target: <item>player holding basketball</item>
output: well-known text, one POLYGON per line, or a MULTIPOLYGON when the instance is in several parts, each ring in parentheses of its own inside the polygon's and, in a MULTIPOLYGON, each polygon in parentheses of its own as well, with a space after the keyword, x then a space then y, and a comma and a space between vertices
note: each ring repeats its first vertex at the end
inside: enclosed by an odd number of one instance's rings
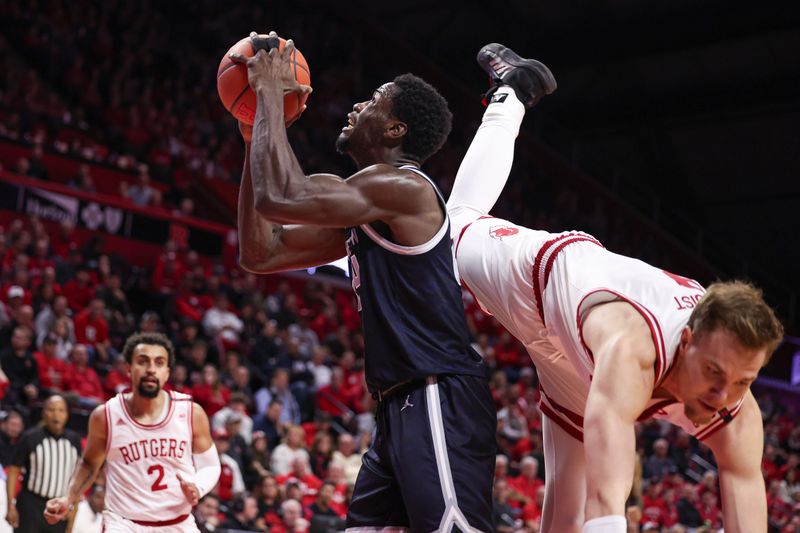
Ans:
POLYGON ((714 452, 718 467, 726 533, 767 532, 766 491, 760 469, 763 441, 761 414, 749 388, 783 336, 783 328, 756 288, 743 283, 715 283, 705 291, 699 283, 608 251, 593 237, 577 232, 554 234, 525 228, 487 215, 505 185, 512 163, 514 144, 525 110, 555 89, 555 81, 544 64, 521 58, 503 46, 492 43, 479 51, 478 61, 494 80, 482 123, 460 167, 449 202, 459 275, 481 304, 527 347, 540 377, 547 481, 541 531, 550 533, 582 532, 625 533, 624 505, 631 488, 636 457, 634 422, 652 417, 667 419, 706 443, 714 452))
POLYGON ((220 472, 219 457, 210 435, 208 418, 202 408, 187 395, 161 390, 169 377, 170 366, 175 362, 172 343, 162 334, 136 333, 127 340, 123 352, 131 375, 132 393, 119 394, 94 410, 90 417, 86 448, 70 482, 67 496, 49 500, 44 515, 51 524, 63 519, 93 481, 105 460, 106 466, 106 509, 104 513, 104 530, 108 533, 183 533, 199 531, 191 513, 192 507, 216 485, 220 472))
POLYGON ((449 222, 443 198, 434 184, 418 167, 442 146, 450 130, 451 115, 443 98, 427 83, 409 73, 379 87, 368 101, 355 104, 337 141, 338 150, 351 156, 360 170, 346 180, 327 174, 305 176, 287 140, 283 115, 284 92, 300 90, 289 68, 293 45, 288 41, 283 52, 261 50, 247 62, 250 84, 257 94, 258 107, 239 199, 240 262, 245 269, 259 274, 323 264, 349 254, 353 285, 358 299, 366 342, 366 381, 378 401, 376 434, 357 479, 346 523, 350 531, 452 531, 490 531, 492 478, 494 467, 496 417, 482 361, 470 346, 458 283, 454 271, 449 222))

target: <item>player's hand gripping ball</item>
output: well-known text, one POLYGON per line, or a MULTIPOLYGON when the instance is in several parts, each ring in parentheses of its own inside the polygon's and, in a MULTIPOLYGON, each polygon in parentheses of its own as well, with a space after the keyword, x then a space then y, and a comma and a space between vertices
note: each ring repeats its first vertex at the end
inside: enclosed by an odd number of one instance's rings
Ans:
POLYGON ((271 32, 267 35, 261 35, 251 32, 250 36, 239 41, 228 50, 219 64, 217 76, 217 87, 220 98, 226 109, 237 119, 245 124, 252 125, 255 119, 256 107, 256 97, 252 87, 256 84, 273 84, 282 88, 284 96, 284 116, 287 127, 297 120, 305 108, 306 101, 311 91, 310 84, 310 71, 305 58, 300 51, 295 48, 291 40, 287 41, 277 36, 276 32, 271 32), (260 50, 265 50, 260 56, 255 57, 260 50))

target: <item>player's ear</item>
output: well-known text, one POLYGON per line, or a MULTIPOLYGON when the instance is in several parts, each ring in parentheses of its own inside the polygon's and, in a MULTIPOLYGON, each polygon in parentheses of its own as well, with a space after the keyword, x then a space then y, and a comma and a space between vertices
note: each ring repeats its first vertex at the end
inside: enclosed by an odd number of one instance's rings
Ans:
POLYGON ((694 336, 691 329, 688 325, 683 328, 681 333, 680 346, 685 350, 688 346, 692 344, 694 336))
POLYGON ((403 137, 407 134, 408 129, 407 125, 403 122, 395 119, 393 119, 388 122, 387 127, 383 135, 390 140, 395 141, 402 141, 403 137))

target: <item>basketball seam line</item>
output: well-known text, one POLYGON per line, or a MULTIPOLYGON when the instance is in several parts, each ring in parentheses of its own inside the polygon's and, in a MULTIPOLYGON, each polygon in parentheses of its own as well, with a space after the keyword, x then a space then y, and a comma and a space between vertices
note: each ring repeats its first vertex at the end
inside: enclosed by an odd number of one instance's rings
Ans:
POLYGON ((233 109, 234 107, 245 93, 250 88, 249 84, 246 84, 244 88, 236 98, 233 102, 228 110, 229 112, 233 114, 233 109))

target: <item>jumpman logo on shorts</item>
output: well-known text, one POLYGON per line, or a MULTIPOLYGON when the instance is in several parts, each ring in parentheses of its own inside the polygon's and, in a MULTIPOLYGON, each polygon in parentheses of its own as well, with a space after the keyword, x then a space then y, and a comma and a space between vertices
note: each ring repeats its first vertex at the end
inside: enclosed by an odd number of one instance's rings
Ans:
POLYGON ((410 403, 410 393, 405 400, 404 404, 401 408, 400 411, 402 412, 405 408, 414 406, 414 404, 410 403))

